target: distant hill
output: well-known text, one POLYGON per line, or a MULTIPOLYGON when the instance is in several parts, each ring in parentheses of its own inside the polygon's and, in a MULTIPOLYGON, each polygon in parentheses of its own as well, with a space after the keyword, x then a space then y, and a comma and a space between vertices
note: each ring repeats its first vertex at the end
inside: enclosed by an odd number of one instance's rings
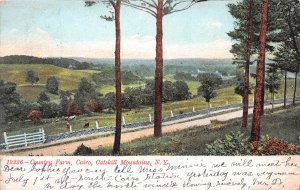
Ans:
MULTIPOLYGON (((9 56, 0 57, 0 64, 46 64, 72 69, 91 69, 95 66, 105 64, 114 64, 114 59, 108 59, 86 58, 81 57, 61 58, 41 58, 32 56, 22 55, 11 55, 9 56)), ((232 59, 216 59, 194 58, 189 59, 164 59, 164 63, 167 67, 168 65, 175 66, 190 66, 199 68, 208 66, 208 67, 212 66, 217 67, 224 67, 232 65, 232 59)), ((154 65, 155 61, 151 59, 122 59, 122 66, 133 65, 154 65)))
MULTIPOLYGON (((164 61, 165 65, 173 65, 178 66, 182 65, 187 66, 196 66, 198 67, 200 65, 205 66, 209 66, 213 65, 218 66, 227 66, 232 64, 232 59, 216 59, 196 58, 191 58, 187 59, 165 59, 164 61)), ((90 62, 96 65, 101 64, 114 64, 114 59, 106 59, 88 58, 76 57, 72 57, 72 59, 83 62, 90 62)), ((150 65, 155 63, 155 60, 149 59, 122 59, 122 64, 127 65, 129 64, 134 65, 150 65)))
POLYGON ((93 68, 94 65, 91 63, 86 62, 82 62, 69 58, 41 58, 32 56, 22 55, 12 55, 8 56, 0 57, 0 64, 43 64, 52 65, 60 67, 78 70, 89 69, 93 68))

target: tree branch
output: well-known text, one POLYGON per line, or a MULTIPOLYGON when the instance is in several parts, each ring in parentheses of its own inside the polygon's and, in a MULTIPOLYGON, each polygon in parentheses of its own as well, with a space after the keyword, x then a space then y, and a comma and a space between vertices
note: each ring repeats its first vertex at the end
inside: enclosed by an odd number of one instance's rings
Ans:
MULTIPOLYGON (((140 5, 135 4, 132 2, 131 2, 132 0, 130 1, 123 1, 122 4, 126 6, 134 8, 142 11, 148 13, 153 16, 156 17, 156 11, 153 10, 147 7, 140 5)), ((156 10, 156 7, 155 8, 156 10)))

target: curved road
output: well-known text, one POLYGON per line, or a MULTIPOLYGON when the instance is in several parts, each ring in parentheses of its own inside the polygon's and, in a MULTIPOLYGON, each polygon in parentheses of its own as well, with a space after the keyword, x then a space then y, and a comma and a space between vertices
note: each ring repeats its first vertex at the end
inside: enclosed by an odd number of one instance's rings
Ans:
MULTIPOLYGON (((94 149, 98 148, 102 146, 113 145, 114 140, 114 136, 110 134, 110 136, 87 140, 81 140, 77 142, 73 142, 66 144, 56 145, 48 147, 38 147, 32 150, 26 150, 18 152, 10 152, 4 153, 5 155, 20 156, 36 155, 53 156, 72 154, 76 149, 79 146, 83 143, 88 146, 94 149)), ((188 121, 181 123, 175 123, 173 122, 168 125, 164 126, 162 130, 163 133, 168 133, 177 131, 197 126, 204 126, 210 124, 210 120, 216 119, 220 121, 225 121, 230 120, 236 118, 242 117, 242 110, 237 110, 239 111, 234 111, 229 113, 225 113, 218 115, 210 117, 200 119, 196 119, 192 121, 188 121)), ((153 128, 145 128, 147 129, 142 129, 138 131, 124 133, 122 134, 121 143, 129 142, 136 139, 154 135, 153 134, 153 128)), ((249 113, 253 113, 253 108, 249 109, 249 113)), ((275 106, 277 107, 281 106, 281 104, 275 106)), ((270 109, 270 106, 265 107, 270 109)))

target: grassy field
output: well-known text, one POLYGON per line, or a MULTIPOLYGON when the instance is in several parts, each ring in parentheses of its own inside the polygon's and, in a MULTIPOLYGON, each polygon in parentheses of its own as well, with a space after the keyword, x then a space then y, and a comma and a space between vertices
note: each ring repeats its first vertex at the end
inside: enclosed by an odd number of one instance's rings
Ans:
MULTIPOLYGON (((66 127, 66 122, 63 120, 56 122, 54 122, 55 119, 44 120, 45 123, 40 125, 33 125, 29 122, 25 123, 13 123, 5 127, 0 127, 0 132, 8 131, 8 135, 21 134, 25 132, 29 132, 38 131, 39 128, 43 127, 47 135, 48 134, 55 134, 69 131, 66 127)), ((168 102, 163 104, 163 117, 170 117, 170 111, 173 111, 174 115, 178 114, 192 111, 194 106, 196 110, 205 109, 209 106, 202 97, 197 97, 192 99, 183 101, 172 102, 168 102)), ((81 130, 85 122, 88 122, 92 125, 89 127, 95 127, 95 122, 99 120, 100 126, 113 126, 115 122, 115 115, 113 114, 102 113, 98 115, 88 115, 80 116, 75 120, 71 122, 74 130, 81 130)), ((211 101, 212 107, 225 105, 228 101, 229 104, 240 103, 241 97, 235 94, 233 87, 230 87, 218 90, 218 96, 211 101)), ((126 123, 141 121, 145 121, 149 120, 149 114, 151 114, 153 120, 153 107, 141 107, 140 109, 126 110, 123 111, 123 116, 125 117, 126 123)), ((50 99, 58 102, 58 96, 54 96, 50 99)), ((281 98, 283 94, 281 89, 280 92, 277 96, 277 98, 281 98)), ((290 98, 292 94, 292 89, 288 88, 289 96, 290 98)), ((0 141, 4 140, 3 139, 3 135, 0 135, 0 141)), ((250 95, 249 100, 252 101, 253 95, 250 95)), ((298 89, 297 95, 300 96, 300 92, 298 89)), ((294 81, 289 81, 290 84, 294 81)), ((300 89, 300 86, 297 87, 300 89)))
POLYGON ((59 67, 51 65, 35 64, 25 64, 27 65, 15 64, 12 65, 8 64, 0 64, 0 80, 5 80, 14 82, 19 85, 20 85, 24 88, 19 91, 21 92, 28 89, 32 88, 31 85, 25 85, 26 75, 27 71, 32 70, 38 73, 40 79, 37 85, 41 84, 45 84, 47 80, 50 76, 54 76, 58 78, 60 83, 60 89, 65 90, 73 90, 77 88, 79 83, 80 79, 84 77, 91 79, 92 74, 100 71, 88 70, 73 70, 59 67))
MULTIPOLYGON (((104 95, 110 92, 115 92, 115 86, 111 85, 104 85, 99 88, 98 89, 99 92, 104 95)), ((122 85, 122 92, 127 88, 131 88, 144 87, 144 83, 139 83, 141 84, 136 84, 122 85)))
MULTIPOLYGON (((148 137, 132 141, 132 142, 121 145, 121 155, 205 155, 206 144, 210 143, 217 139, 223 139, 225 134, 229 133, 232 131, 236 132, 239 131, 243 132, 248 136, 250 136, 250 132, 251 116, 249 119, 249 125, 247 129, 241 128, 241 119, 234 119, 221 124, 225 127, 222 129, 215 130, 209 126, 203 127, 197 127, 190 129, 188 129, 178 132, 166 134, 161 138, 148 137)), ((299 128, 300 116, 300 105, 294 107, 290 107, 287 109, 278 109, 273 113, 267 112, 262 121, 261 135, 267 135, 278 138, 283 139, 288 142, 299 145, 299 139, 300 133, 299 128)), ((100 150, 97 150, 97 154, 106 155, 110 155, 112 147, 105 147, 100 150)))
MULTIPOLYGON (((20 84, 16 90, 27 100, 36 101, 38 95, 44 88, 44 84, 49 76, 57 76, 60 80, 61 88, 64 90, 69 90, 76 89, 81 77, 85 77, 90 78, 92 74, 97 71, 84 70, 84 71, 71 70, 49 65, 0 65, 0 79, 10 80, 20 84), (40 77, 40 82, 36 85, 24 84, 25 78, 25 73, 31 69, 39 73, 40 77)), ((21 134, 25 132, 29 132, 38 131, 38 129, 43 127, 47 135, 48 134, 55 134, 69 131, 66 127, 66 122, 62 118, 59 122, 54 122, 56 119, 43 120, 43 124, 35 125, 29 122, 24 122, 12 123, 6 126, 0 128, 0 132, 8 131, 8 135, 17 134, 21 134)), ((192 111, 194 106, 195 110, 205 109, 209 106, 202 97, 196 97, 189 100, 173 102, 168 102, 163 104, 163 117, 170 117, 170 111, 173 111, 174 115, 192 111)), ((76 120, 72 121, 73 130, 81 130, 85 122, 89 122, 91 127, 95 127, 95 121, 99 121, 101 126, 113 126, 115 122, 115 115, 113 114, 102 113, 98 115, 86 115, 78 117, 76 120)), ((212 107, 226 105, 227 103, 232 104, 241 102, 241 96, 234 94, 234 87, 230 87, 217 90, 218 96, 211 101, 212 107)), ((125 117, 126 123, 149 120, 149 114, 153 117, 153 106, 148 107, 142 107, 138 109, 128 110, 123 110, 123 116, 125 117)), ((197 95, 197 89, 200 84, 199 82, 191 81, 187 81, 189 88, 193 95, 197 95)), ((114 86, 107 85, 100 88, 99 91, 104 94, 114 91, 114 86)), ((293 89, 293 80, 289 79, 288 82, 288 97, 292 97, 293 89)), ((59 96, 57 95, 48 94, 53 102, 59 103, 59 96)), ((128 87, 134 87, 143 86, 143 84, 122 85, 123 90, 128 87)), ((175 81, 173 75, 166 75, 165 80, 175 81)), ((283 98, 283 91, 282 87, 276 97, 277 98, 283 98)), ((251 103, 254 95, 250 95, 249 99, 251 103)), ((266 92, 266 98, 270 99, 270 95, 266 92)), ((0 143, 3 139, 3 135, 0 135, 0 143)), ((300 90, 297 91, 297 96, 300 96, 300 90)), ((298 81, 298 89, 300 89, 300 81, 298 81)))

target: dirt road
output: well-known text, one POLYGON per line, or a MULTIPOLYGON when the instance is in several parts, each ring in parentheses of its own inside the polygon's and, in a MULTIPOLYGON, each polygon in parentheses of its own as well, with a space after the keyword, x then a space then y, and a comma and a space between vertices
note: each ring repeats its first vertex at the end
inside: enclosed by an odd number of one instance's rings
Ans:
MULTIPOLYGON (((95 139, 87 140, 83 140, 66 144, 56 145, 48 147, 38 147, 32 150, 27 150, 14 153, 9 153, 11 152, 4 153, 5 155, 18 156, 16 155, 23 156, 34 155, 55 156, 68 154, 72 154, 76 149, 79 146, 83 143, 85 145, 95 149, 102 146, 113 145, 114 137, 115 136, 111 135, 106 137, 100 137, 95 139)), ((228 113, 220 113, 220 115, 205 118, 201 118, 190 121, 181 121, 183 123, 178 123, 179 121, 167 123, 167 125, 163 127, 162 132, 167 133, 173 132, 197 126, 204 126, 210 124, 210 121, 216 119, 220 121, 225 121, 233 119, 242 117, 242 109, 237 111, 233 111, 228 113)), ((142 129, 138 131, 123 133, 121 141, 123 143, 129 142, 133 140, 153 135, 153 128, 145 128, 147 129, 142 129)), ((249 109, 249 113, 253 113, 253 108, 249 109)), ((283 105, 280 104, 275 106, 278 107, 283 105)), ((270 106, 266 106, 265 108, 270 108, 270 106)))
MULTIPOLYGON (((110 136, 106 137, 100 137, 96 139, 75 142, 67 144, 57 145, 49 147, 40 148, 32 150, 25 151, 14 153, 6 153, 5 155, 23 156, 34 155, 44 155, 55 156, 67 154, 72 154, 78 146, 79 146, 83 143, 88 146, 94 149, 103 146, 112 145, 114 141, 114 136, 110 136)), ((166 126, 162 128, 163 133, 168 133, 196 126, 204 126, 210 124, 210 120, 217 119, 223 121, 229 120, 235 118, 242 117, 242 111, 236 111, 206 118, 200 119, 195 120, 177 124, 171 124, 166 126)), ((121 142, 124 143, 129 142, 136 139, 154 135, 153 134, 153 128, 143 129, 138 131, 125 133, 122 136, 121 142)), ((248 111, 251 113, 251 109, 248 111)))

